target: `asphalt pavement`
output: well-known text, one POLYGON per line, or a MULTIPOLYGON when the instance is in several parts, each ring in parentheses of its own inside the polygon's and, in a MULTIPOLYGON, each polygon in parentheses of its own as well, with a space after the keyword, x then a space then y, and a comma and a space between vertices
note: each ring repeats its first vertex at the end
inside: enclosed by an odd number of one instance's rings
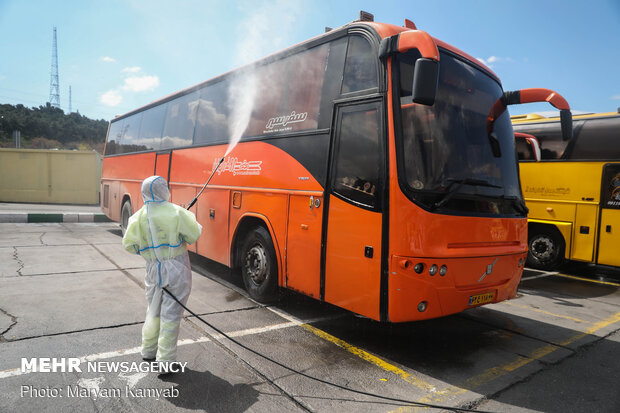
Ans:
MULTIPOLYGON (((140 256, 129 254, 121 248, 118 223, 4 223, 0 240, 0 253, 5 264, 0 271, 0 411, 164 411, 183 411, 202 407, 209 411, 245 411, 250 407, 255 411, 297 411, 298 405, 213 339, 212 333, 208 336, 189 318, 181 324, 179 359, 189 364, 185 373, 161 379, 155 374, 138 371, 109 371, 108 362, 142 362, 139 352, 141 329, 146 306, 143 292, 144 262, 140 256), (79 358, 82 362, 82 372, 42 372, 23 369, 23 361, 42 358, 79 358), (87 362, 106 362, 103 366, 87 372, 87 362)), ((216 318, 219 313, 237 313, 244 318, 251 312, 261 311, 259 306, 218 283, 194 273, 193 291, 188 304, 200 314, 216 318)))
MULTIPOLYGON (((223 266, 192 255, 193 285, 188 306, 208 322, 247 347, 282 364, 275 364, 224 337, 217 331, 186 313, 181 325, 179 360, 188 364, 185 372, 161 378, 153 372, 112 370, 115 363, 140 364, 140 335, 146 306, 143 292, 144 261, 120 248, 120 226, 110 222, 0 222, 0 411, 135 411, 282 412, 301 411, 324 412, 369 412, 449 411, 456 408, 498 412, 620 412, 619 386, 620 355, 620 277, 615 273, 602 275, 596 269, 574 270, 572 263, 554 273, 526 270, 516 299, 473 309, 458 315, 415 323, 393 324, 378 323, 294 293, 285 293, 275 306, 263 306, 247 298, 239 278, 223 266), (47 358, 78 359, 83 371, 33 371, 22 363, 47 358), (436 405, 445 408, 425 409, 405 403, 378 398, 370 394, 436 405), (87 371, 88 363, 102 363, 87 371)), ((31 204, 0 204, 0 214, 52 214, 98 214, 98 206, 43 206, 31 204)))

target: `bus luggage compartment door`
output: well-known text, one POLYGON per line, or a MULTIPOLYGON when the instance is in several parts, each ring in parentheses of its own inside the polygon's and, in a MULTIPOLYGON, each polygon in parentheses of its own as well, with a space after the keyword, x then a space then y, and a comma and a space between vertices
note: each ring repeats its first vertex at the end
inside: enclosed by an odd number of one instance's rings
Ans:
POLYGON ((288 231, 287 237, 286 282, 286 287, 318 299, 320 298, 320 268, 322 221, 323 209, 321 197, 302 195, 290 195, 288 231))
POLYGON ((606 164, 603 168, 603 179, 601 191, 601 216, 599 228, 599 244, 598 249, 597 264, 616 266, 620 266, 620 255, 617 248, 620 244, 620 164, 606 164))

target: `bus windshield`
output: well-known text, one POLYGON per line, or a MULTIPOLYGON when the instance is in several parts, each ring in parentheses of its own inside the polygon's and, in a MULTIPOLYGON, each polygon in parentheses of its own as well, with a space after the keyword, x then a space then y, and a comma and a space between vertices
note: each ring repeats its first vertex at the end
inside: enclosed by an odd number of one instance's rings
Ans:
POLYGON ((399 179, 404 190, 414 202, 431 211, 454 214, 509 215, 525 216, 525 209, 519 184, 513 132, 508 112, 504 111, 493 123, 492 138, 487 128, 487 121, 492 106, 502 95, 501 85, 486 73, 446 52, 441 51, 438 89, 434 105, 428 106, 411 103, 411 87, 415 62, 419 55, 416 49, 397 56, 400 83, 400 102, 401 126, 399 147, 399 179), (500 148, 494 153, 492 141, 500 148))

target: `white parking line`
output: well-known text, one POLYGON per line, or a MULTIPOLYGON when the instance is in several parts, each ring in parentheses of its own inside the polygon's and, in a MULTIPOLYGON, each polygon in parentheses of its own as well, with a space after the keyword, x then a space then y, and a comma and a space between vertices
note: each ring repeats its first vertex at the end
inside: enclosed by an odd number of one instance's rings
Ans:
POLYGON ((526 281, 541 278, 543 278, 558 274, 558 272, 556 271, 553 271, 549 272, 542 272, 541 274, 533 276, 527 277, 523 277, 522 276, 521 281, 526 281))
MULTIPOLYGON (((289 321, 287 322, 262 327, 246 329, 227 333, 229 337, 239 337, 260 334, 266 332, 287 328, 300 325, 298 322, 289 321)), ((101 360, 140 353, 141 347, 138 346, 127 349, 98 353, 80 357, 80 362, 85 362, 101 360)), ((34 372, 30 370, 21 371, 21 368, 17 368, 0 371, 0 379, 28 374, 34 372)), ((181 346, 212 341, 210 337, 201 337, 197 339, 183 339, 178 342, 178 346, 181 346)), ((213 334, 213 338, 218 340, 224 337, 220 334, 213 334)))

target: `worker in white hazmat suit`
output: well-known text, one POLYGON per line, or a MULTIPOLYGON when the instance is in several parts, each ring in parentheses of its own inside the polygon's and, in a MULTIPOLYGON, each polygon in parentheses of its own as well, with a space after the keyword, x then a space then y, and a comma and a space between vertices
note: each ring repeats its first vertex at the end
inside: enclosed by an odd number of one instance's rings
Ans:
POLYGON ((184 310, 171 296, 163 291, 164 287, 185 304, 188 299, 191 288, 191 269, 186 245, 197 241, 202 230, 193 213, 168 201, 170 197, 167 181, 159 176, 151 176, 143 181, 141 189, 144 206, 129 218, 127 229, 121 243, 127 251, 141 255, 146 261, 145 291, 148 305, 145 323, 142 330, 142 356, 144 360, 156 360, 168 364, 176 361, 177 342, 181 318, 184 310))

